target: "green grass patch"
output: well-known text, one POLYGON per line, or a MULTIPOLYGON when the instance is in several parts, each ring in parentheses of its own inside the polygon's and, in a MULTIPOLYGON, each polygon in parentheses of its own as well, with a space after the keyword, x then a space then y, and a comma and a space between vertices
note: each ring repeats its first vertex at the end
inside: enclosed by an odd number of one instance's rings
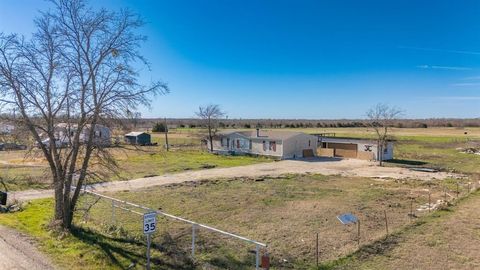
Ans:
POLYGON ((148 175, 162 175, 162 174, 179 172, 191 170, 196 170, 212 168, 222 168, 247 165, 274 161, 271 159, 263 157, 239 156, 228 156, 211 154, 207 152, 194 150, 177 150, 166 152, 166 151, 143 153, 129 156, 124 160, 120 161, 121 177, 125 179, 129 179, 141 177, 148 175))

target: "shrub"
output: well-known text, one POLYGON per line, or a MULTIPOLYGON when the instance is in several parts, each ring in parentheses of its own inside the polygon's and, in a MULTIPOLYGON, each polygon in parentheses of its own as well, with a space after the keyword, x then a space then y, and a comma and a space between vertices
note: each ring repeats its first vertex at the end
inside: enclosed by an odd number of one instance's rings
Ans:
POLYGON ((166 132, 166 127, 164 123, 157 123, 153 126, 152 131, 153 132, 166 132))

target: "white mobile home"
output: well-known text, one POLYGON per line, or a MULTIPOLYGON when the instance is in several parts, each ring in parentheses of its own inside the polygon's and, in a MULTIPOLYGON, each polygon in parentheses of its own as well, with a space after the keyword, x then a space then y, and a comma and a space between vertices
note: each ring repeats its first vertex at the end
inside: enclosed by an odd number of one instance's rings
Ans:
POLYGON ((0 123, 0 134, 12 134, 15 128, 13 125, 5 123, 0 123))
MULTIPOLYGON (((56 145, 60 147, 63 146, 69 146, 73 140, 78 126, 75 124, 60 123, 55 126, 55 133, 56 145)), ((106 147, 111 145, 111 132, 109 128, 105 126, 96 124, 94 128, 93 141, 95 145, 100 146, 106 147)), ((86 125, 82 130, 79 137, 80 143, 84 143, 88 141, 91 125, 86 125)), ((51 142, 47 139, 42 141, 43 144, 47 145, 51 142)))
MULTIPOLYGON (((299 132, 260 130, 258 129, 253 131, 234 131, 218 133, 213 140, 213 152, 223 154, 244 154, 268 156, 280 159, 286 159, 306 157, 312 157, 316 155, 317 141, 317 137, 299 132)), ((211 149, 208 141, 208 149, 211 149)))

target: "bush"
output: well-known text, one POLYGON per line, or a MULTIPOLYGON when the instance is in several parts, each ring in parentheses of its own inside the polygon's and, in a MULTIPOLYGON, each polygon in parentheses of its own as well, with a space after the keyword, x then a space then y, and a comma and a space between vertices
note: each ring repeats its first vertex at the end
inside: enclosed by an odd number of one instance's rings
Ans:
POLYGON ((153 126, 152 131, 153 132, 166 132, 166 127, 164 123, 157 123, 153 126))

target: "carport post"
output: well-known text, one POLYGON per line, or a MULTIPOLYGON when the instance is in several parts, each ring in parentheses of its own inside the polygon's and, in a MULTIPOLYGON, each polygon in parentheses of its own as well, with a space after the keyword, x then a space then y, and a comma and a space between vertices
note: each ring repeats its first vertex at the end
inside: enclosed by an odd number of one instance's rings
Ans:
POLYGON ((260 247, 257 243, 256 248, 256 270, 259 270, 260 262, 260 247))

